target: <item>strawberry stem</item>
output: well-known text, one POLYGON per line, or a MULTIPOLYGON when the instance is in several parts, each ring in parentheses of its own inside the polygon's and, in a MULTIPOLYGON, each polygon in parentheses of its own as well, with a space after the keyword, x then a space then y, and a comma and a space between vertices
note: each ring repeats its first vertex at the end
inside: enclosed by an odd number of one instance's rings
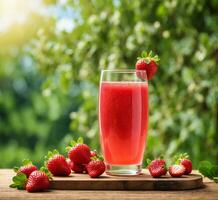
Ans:
POLYGON ((32 163, 33 162, 29 159, 24 159, 22 162, 24 166, 27 165, 31 165, 32 163))
POLYGON ((45 166, 41 167, 39 171, 43 172, 48 176, 49 180, 52 180, 52 175, 49 170, 45 167, 43 167, 45 166))
POLYGON ((150 161, 152 160, 148 159, 146 161, 147 166, 152 162, 150 161))
POLYGON ((54 151, 48 151, 48 153, 44 158, 44 166, 47 167, 47 163, 49 159, 56 155, 59 155, 59 153, 57 149, 52 150, 54 151))
POLYGON ((156 63, 160 60, 158 56, 158 55, 153 56, 152 54, 154 53, 151 51, 149 51, 149 53, 145 51, 144 50, 141 54, 141 57, 137 57, 138 60, 145 60, 145 61, 148 65, 151 61, 155 61, 156 63))
POLYGON ((17 173, 19 169, 19 167, 14 167, 13 170, 16 174, 17 173))
POLYGON ((83 144, 83 139, 84 138, 80 137, 77 139, 77 143, 82 144, 83 144))
POLYGON ((189 159, 189 155, 186 153, 179 153, 175 155, 173 159, 173 162, 176 164, 180 164, 181 160, 185 159, 189 159))
POLYGON ((71 150, 71 148, 77 145, 78 144, 83 144, 84 142, 82 137, 80 137, 76 140, 71 140, 69 146, 65 148, 67 152, 71 150))
POLYGON ((91 156, 91 160, 93 160, 104 161, 104 159, 102 155, 97 155, 92 157, 91 156))

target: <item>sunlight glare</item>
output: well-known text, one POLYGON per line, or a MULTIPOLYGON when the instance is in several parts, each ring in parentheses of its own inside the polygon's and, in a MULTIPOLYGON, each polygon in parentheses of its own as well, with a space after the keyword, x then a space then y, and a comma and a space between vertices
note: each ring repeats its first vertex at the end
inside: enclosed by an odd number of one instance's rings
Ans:
POLYGON ((21 24, 25 22, 29 13, 33 11, 36 11, 40 6, 42 2, 40 1, 42 0, 0 0, 0 32, 4 32, 5 31, 11 26, 15 23, 21 23, 21 24))

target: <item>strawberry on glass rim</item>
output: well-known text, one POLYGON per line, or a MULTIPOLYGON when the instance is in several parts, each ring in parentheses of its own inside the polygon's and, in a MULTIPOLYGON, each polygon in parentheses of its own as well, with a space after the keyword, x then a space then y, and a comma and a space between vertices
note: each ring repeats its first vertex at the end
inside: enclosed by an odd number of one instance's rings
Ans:
MULTIPOLYGON (((150 80, 151 80, 157 71, 158 67, 157 68, 158 64, 159 59, 160 60, 158 56, 158 55, 153 56, 151 50, 149 53, 145 51, 143 51, 141 55, 141 57, 136 58, 138 59, 135 65, 136 70, 145 70, 147 74, 147 79, 150 80)), ((137 73, 138 76, 141 77, 140 73, 137 73)))

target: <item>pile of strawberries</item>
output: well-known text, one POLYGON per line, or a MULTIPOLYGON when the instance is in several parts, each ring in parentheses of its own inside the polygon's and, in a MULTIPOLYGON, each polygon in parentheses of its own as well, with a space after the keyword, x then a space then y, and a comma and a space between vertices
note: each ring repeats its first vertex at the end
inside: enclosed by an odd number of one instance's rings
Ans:
POLYGON ((91 178, 96 178, 103 174, 105 170, 105 165, 102 157, 98 155, 96 151, 91 151, 89 146, 83 143, 83 139, 81 137, 76 141, 71 141, 70 146, 66 148, 68 153, 68 160, 56 150, 47 152, 48 154, 45 158, 44 166, 39 169, 29 160, 24 160, 22 166, 18 168, 15 168, 16 176, 13 177, 13 184, 10 185, 11 188, 25 189, 29 192, 35 192, 42 191, 48 189, 50 185, 49 180, 54 176, 69 176, 72 170, 75 173, 88 173, 91 178))
POLYGON ((183 153, 185 154, 180 154, 175 156, 174 159, 174 164, 171 165, 167 168, 165 159, 159 158, 152 161, 149 160, 147 161, 148 165, 147 167, 152 177, 156 178, 166 175, 167 171, 169 171, 169 174, 173 177, 180 177, 183 175, 187 175, 191 173, 192 169, 192 163, 187 153, 183 153))
POLYGON ((88 145, 84 144, 83 143, 82 138, 80 138, 76 141, 78 142, 73 141, 71 142, 71 146, 67 147, 68 155, 69 159, 67 161, 68 165, 72 171, 73 171, 76 173, 88 173, 91 178, 96 178, 100 176, 105 170, 105 165, 101 156, 98 156, 96 151, 91 151, 88 145))

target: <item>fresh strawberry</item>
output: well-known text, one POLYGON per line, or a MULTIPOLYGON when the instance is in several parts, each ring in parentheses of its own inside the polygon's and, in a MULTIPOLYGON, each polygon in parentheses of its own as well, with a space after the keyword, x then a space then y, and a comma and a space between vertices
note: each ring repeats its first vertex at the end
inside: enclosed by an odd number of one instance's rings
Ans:
POLYGON ((148 165, 147 167, 152 177, 156 178, 166 174, 167 172, 166 164, 165 160, 161 159, 156 159, 152 161, 148 160, 147 163, 148 161, 148 165))
POLYGON ((25 189, 29 192, 37 192, 42 191, 48 189, 50 185, 49 180, 51 178, 51 174, 44 168, 39 169, 41 170, 36 170, 32 172, 29 176, 29 178, 23 173, 19 173, 15 176, 13 178, 13 183, 9 187, 21 189, 25 189))
POLYGON ((185 174, 187 175, 191 173, 192 171, 192 164, 191 160, 187 159, 182 159, 180 162, 180 164, 184 166, 185 168, 185 174))
POLYGON ((71 172, 71 170, 64 156, 60 154, 59 153, 57 150, 52 151, 54 152, 49 151, 47 156, 45 158, 45 165, 51 173, 55 176, 69 176, 71 172))
MULTIPOLYGON (((159 60, 158 56, 157 55, 153 56, 152 55, 152 51, 148 52, 150 53, 144 52, 142 52, 141 57, 138 57, 138 60, 135 65, 136 70, 145 70, 147 74, 147 78, 148 80, 152 79, 152 78, 155 74, 158 68, 157 69, 157 64, 159 60)), ((141 78, 145 78, 143 73, 137 72, 137 76, 141 78)))
POLYGON ((71 146, 67 147, 68 155, 68 156, 73 163, 80 164, 88 164, 90 161, 91 154, 90 152, 90 148, 87 146, 89 145, 83 144, 83 140, 84 139, 80 138, 76 141, 78 142, 72 141, 71 142, 71 146))
POLYGON ((69 159, 67 159, 68 167, 69 165, 70 169, 76 173, 87 173, 86 166, 87 165, 82 164, 78 164, 74 163, 69 159))
POLYGON ((184 175, 185 171, 185 167, 183 165, 179 165, 176 164, 172 165, 169 167, 169 172, 172 177, 182 177, 180 176, 184 175))
POLYGON ((97 156, 97 154, 96 150, 92 151, 91 152, 91 157, 97 156))
POLYGON ((189 155, 187 153, 183 153, 183 154, 178 155, 175 157, 177 165, 178 164, 180 164, 184 166, 185 168, 185 174, 187 175, 191 173, 192 171, 192 163, 190 159, 189 160, 189 155))
POLYGON ((74 171, 76 173, 87 173, 86 166, 87 165, 81 164, 77 164, 72 162, 72 171, 74 171))
POLYGON ((26 184, 26 190, 29 192, 37 192, 42 191, 48 189, 49 189, 50 184, 49 182, 49 178, 46 174, 45 172, 39 171, 35 171, 31 173, 26 184))
POLYGON ((37 170, 37 167, 34 165, 32 163, 29 159, 25 159, 24 161, 23 159, 23 165, 20 167, 14 167, 14 171, 18 174, 19 173, 24 173, 28 178, 29 176, 33 171, 37 170))
POLYGON ((105 168, 105 164, 102 157, 98 157, 94 156, 96 157, 92 157, 92 159, 88 164, 86 167, 89 175, 92 178, 96 178, 100 176, 100 175, 104 173, 106 166, 105 168))

